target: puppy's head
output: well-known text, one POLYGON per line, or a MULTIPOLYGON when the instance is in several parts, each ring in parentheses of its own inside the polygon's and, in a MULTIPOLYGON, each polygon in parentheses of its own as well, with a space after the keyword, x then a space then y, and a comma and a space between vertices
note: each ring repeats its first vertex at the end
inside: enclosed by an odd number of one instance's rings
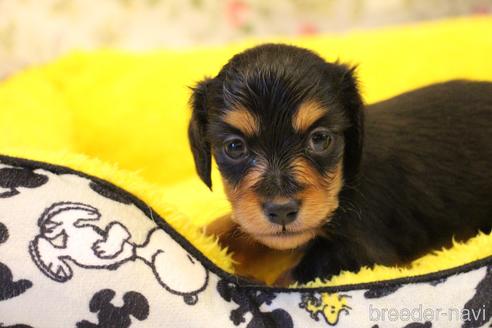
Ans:
POLYGON ((223 179, 226 193, 232 205, 234 220, 249 234, 261 243, 276 249, 295 248, 309 241, 330 218, 338 206, 338 195, 344 185, 352 182, 356 174, 361 155, 362 139, 362 102, 356 87, 352 69, 337 63, 329 63, 308 50, 286 45, 264 45, 248 50, 235 56, 226 64, 215 78, 206 79, 195 86, 191 100, 193 111, 189 127, 189 137, 198 175, 211 188, 211 156, 215 158, 223 179))

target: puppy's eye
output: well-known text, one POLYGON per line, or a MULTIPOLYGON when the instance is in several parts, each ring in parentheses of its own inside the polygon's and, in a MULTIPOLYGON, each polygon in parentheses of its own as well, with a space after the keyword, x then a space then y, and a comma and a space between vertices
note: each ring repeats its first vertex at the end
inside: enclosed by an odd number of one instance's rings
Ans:
POLYGON ((238 137, 233 138, 225 141, 224 146, 224 153, 230 158, 234 160, 238 160, 246 156, 247 154, 247 148, 245 143, 244 140, 238 137))
POLYGON ((327 150, 331 144, 332 140, 332 137, 329 131, 324 129, 319 129, 314 131, 313 131, 310 136, 308 142, 308 150, 314 153, 321 153, 327 150))

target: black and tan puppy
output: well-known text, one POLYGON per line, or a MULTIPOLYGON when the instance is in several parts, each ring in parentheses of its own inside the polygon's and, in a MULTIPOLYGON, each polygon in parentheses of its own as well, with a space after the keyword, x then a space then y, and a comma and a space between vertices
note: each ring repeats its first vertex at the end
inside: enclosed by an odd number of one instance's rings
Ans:
POLYGON ((233 211, 231 219, 256 241, 273 249, 302 249, 303 256, 291 273, 295 280, 305 282, 318 277, 327 278, 344 270, 357 271, 361 266, 377 264, 391 265, 404 264, 428 251, 447 245, 453 238, 466 239, 481 229, 489 231, 492 223, 492 83, 455 81, 425 87, 370 106, 364 106, 358 91, 352 68, 338 63, 330 63, 308 50, 284 45, 263 45, 236 55, 225 65, 216 77, 206 79, 197 85, 192 96, 193 113, 189 127, 189 138, 199 176, 210 188, 212 155, 218 164, 233 211))

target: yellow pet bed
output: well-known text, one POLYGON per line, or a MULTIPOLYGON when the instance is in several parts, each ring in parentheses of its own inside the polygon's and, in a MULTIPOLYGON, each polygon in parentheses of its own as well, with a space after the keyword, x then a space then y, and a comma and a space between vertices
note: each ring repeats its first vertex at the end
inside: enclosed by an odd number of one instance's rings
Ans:
MULTIPOLYGON (((296 326, 334 325, 345 327, 378 325, 382 327, 404 326, 406 321, 401 315, 395 322, 381 317, 382 309, 393 306, 396 311, 417 306, 468 309, 480 308, 482 299, 487 312, 492 310, 491 298, 492 278, 488 268, 492 262, 492 236, 480 235, 463 244, 425 256, 406 268, 376 267, 372 269, 364 268, 357 274, 345 272, 329 281, 317 281, 301 288, 281 289, 255 288, 234 277, 231 256, 211 238, 203 235, 199 228, 230 211, 217 172, 213 171, 214 193, 210 192, 196 176, 186 134, 186 127, 190 112, 187 104, 190 93, 188 88, 206 75, 215 75, 223 64, 234 54, 258 42, 247 42, 224 47, 136 54, 109 50, 88 53, 74 53, 44 66, 28 69, 0 83, 0 204, 35 192, 45 179, 39 176, 57 176, 53 183, 65 175, 91 180, 92 191, 111 190, 110 194, 126 204, 135 204, 150 220, 166 222, 155 223, 179 244, 192 262, 204 263, 208 285, 216 278, 215 296, 225 304, 220 305, 211 294, 198 288, 192 293, 181 293, 169 287, 170 293, 183 296, 186 304, 197 305, 208 302, 209 314, 202 313, 210 322, 192 316, 187 323, 185 314, 166 310, 169 316, 163 321, 174 326, 192 327, 238 325, 245 324, 249 327, 296 326), (34 179, 31 185, 12 186, 12 179, 34 179), (224 320, 215 318, 221 311, 226 313, 224 320), (408 295, 420 299, 411 301, 408 295)), ((365 101, 371 103, 426 84, 457 78, 492 80, 492 17, 481 17, 364 32, 357 32, 344 36, 327 36, 273 41, 285 42, 314 50, 325 58, 359 65, 358 72, 365 101)), ((91 195, 78 201, 44 202, 45 190, 32 201, 44 203, 45 212, 35 214, 40 231, 35 240, 25 237, 33 264, 27 269, 17 263, 19 256, 1 250, 9 245, 0 245, 0 269, 19 279, 31 276, 39 269, 52 280, 44 287, 46 293, 57 288, 48 284, 63 281, 74 268, 60 264, 64 274, 51 274, 44 266, 46 259, 41 258, 43 229, 53 215, 74 209, 89 216, 105 216, 105 212, 90 204, 91 195)), ((22 292, 19 296, 0 299, 0 324, 28 323, 38 327, 65 327, 54 314, 43 312, 44 320, 38 316, 25 316, 9 301, 23 298, 22 292)), ((431 319, 413 320, 425 327, 480 326, 490 320, 492 312, 476 320, 460 317, 450 325, 434 314, 431 319)), ((8 235, 15 244, 12 225, 20 224, 7 218, 14 205, 9 205, 0 218, 0 244, 8 235)), ((152 305, 146 315, 127 312, 143 322, 134 321, 131 325, 151 327, 152 305)), ((105 308, 95 310, 97 301, 112 294, 106 290, 94 294, 91 304, 101 323, 105 308)), ((275 278, 275 272, 254 268, 253 273, 269 283, 275 278)), ((23 285, 26 293, 36 288, 33 278, 23 285)), ((135 249, 150 241, 141 236, 141 244, 134 242, 135 249)), ((183 268, 178 264, 175 269, 177 277, 183 268)))

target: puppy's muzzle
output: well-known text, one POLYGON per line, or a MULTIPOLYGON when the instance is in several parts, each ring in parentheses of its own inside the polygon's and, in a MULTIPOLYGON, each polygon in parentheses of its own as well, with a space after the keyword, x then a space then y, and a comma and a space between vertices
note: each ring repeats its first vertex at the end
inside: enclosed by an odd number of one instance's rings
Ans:
POLYGON ((274 202, 267 202, 263 204, 263 210, 265 215, 271 223, 282 225, 284 227, 288 224, 294 222, 298 216, 299 208, 299 201, 295 200, 290 200, 287 202, 282 203, 274 202))

